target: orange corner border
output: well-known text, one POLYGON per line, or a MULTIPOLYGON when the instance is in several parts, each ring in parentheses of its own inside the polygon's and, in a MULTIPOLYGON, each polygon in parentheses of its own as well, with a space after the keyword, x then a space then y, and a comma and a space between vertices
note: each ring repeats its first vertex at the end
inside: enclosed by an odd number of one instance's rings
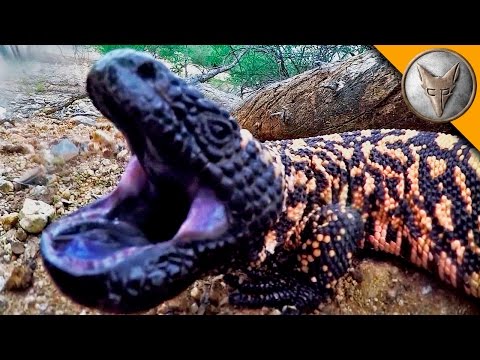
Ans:
MULTIPOLYGON (((376 49, 394 66, 403 74, 414 57, 423 52, 431 49, 442 48, 453 50, 465 58, 470 64, 476 76, 477 80, 480 80, 480 45, 437 45, 375 45, 376 49)), ((480 96, 477 94, 470 107, 463 115, 451 122, 476 148, 480 150, 480 96)))

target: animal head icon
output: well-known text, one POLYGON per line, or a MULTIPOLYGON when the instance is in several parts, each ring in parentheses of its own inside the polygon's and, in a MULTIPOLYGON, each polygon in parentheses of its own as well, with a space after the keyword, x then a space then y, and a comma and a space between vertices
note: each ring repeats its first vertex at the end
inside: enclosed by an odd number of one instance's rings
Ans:
POLYGON ((455 83, 459 75, 459 63, 455 63, 443 76, 436 76, 432 74, 418 63, 417 67, 422 85, 422 87, 430 100, 437 117, 441 117, 445 108, 445 106, 455 87, 455 83))

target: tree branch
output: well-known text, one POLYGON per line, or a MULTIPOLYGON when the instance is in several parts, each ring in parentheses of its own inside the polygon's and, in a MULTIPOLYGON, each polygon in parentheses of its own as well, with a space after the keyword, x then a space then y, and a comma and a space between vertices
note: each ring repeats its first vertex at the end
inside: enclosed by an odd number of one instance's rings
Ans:
POLYGON ((251 49, 248 47, 242 50, 239 54, 235 56, 235 60, 229 64, 214 68, 210 70, 205 73, 189 77, 184 80, 188 83, 193 84, 202 83, 214 77, 219 74, 229 70, 239 63, 240 59, 251 49))

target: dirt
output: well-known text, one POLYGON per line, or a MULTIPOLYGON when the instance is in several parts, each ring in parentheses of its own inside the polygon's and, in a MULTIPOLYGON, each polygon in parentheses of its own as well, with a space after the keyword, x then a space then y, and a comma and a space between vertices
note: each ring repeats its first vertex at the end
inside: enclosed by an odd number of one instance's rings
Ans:
MULTIPOLYGON (((72 55, 69 60, 45 60, 27 68, 16 65, 23 76, 0 78, 0 106, 6 107, 10 115, 0 126, 0 177, 15 184, 14 190, 7 193, 0 192, 0 216, 11 214, 4 226, 0 223, 0 314, 101 314, 96 310, 82 307, 61 294, 44 269, 38 250, 40 234, 26 234, 15 219, 26 198, 39 199, 55 207, 55 219, 70 213, 109 192, 115 187, 128 161, 129 155, 125 141, 108 120, 93 112, 88 116, 95 122, 87 124, 75 121, 75 108, 91 109, 88 100, 83 99, 65 110, 45 116, 43 110, 81 93, 90 61, 78 61, 72 55), (67 138, 81 150, 77 156, 65 163, 50 164, 45 154, 58 140, 67 138), (40 78, 52 85, 40 94, 30 92, 40 78), (38 179, 27 185, 18 184, 14 181, 22 176, 27 179, 38 179)), ((331 301, 321 305, 314 314, 480 314, 479 302, 471 299, 439 282, 429 275, 399 260, 380 258, 373 253, 355 260, 355 270, 340 280, 331 301)), ((228 289, 221 276, 201 278, 177 297, 150 310, 144 314, 252 314, 279 315, 279 310, 267 308, 253 310, 236 308, 228 304, 228 289)))

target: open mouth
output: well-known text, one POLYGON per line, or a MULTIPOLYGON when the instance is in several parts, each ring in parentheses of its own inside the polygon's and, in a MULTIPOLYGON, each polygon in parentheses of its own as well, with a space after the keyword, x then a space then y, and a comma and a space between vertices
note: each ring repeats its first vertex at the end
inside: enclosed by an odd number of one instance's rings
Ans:
POLYGON ((232 190, 233 182, 223 176, 221 171, 209 163, 208 154, 215 158, 215 149, 212 145, 223 144, 230 128, 218 120, 212 120, 210 116, 221 114, 220 110, 203 99, 202 95, 179 80, 163 65, 145 54, 129 51, 117 51, 107 55, 92 68, 87 79, 87 90, 93 103, 125 136, 133 155, 116 189, 104 197, 51 224, 42 234, 40 250, 46 267, 58 287, 77 302, 115 312, 130 312, 146 309, 174 296, 186 288, 200 272, 206 271, 222 259, 222 253, 231 250, 232 237, 228 235, 233 222, 233 213, 227 205, 228 199, 225 194, 232 190), (202 141, 208 134, 216 136, 210 141, 202 141))
POLYGON ((175 178, 175 171, 169 170, 164 177, 156 177, 155 184, 150 181, 136 158, 133 156, 118 186, 112 193, 56 223, 52 224, 43 234, 42 251, 50 263, 62 270, 77 276, 92 275, 105 272, 132 256, 153 248, 186 247, 191 241, 214 239, 220 236, 227 228, 227 215, 224 204, 218 199, 213 190, 201 185, 194 176, 187 180, 175 178))
POLYGON ((218 243, 230 223, 224 202, 218 198, 214 187, 200 177, 198 168, 207 166, 206 159, 201 160, 187 151, 189 142, 194 141, 183 125, 186 121, 186 106, 193 106, 194 98, 190 99, 188 93, 198 96, 192 89, 179 92, 180 82, 160 63, 143 54, 128 51, 107 56, 92 68, 87 81, 87 90, 95 106, 125 135, 133 154, 132 158, 116 189, 105 197, 52 224, 42 235, 41 250, 48 268, 61 272, 75 278, 107 274, 122 266, 130 268, 143 260, 142 269, 155 263, 154 255, 176 254, 180 251, 188 250, 190 265, 200 242, 218 243))

